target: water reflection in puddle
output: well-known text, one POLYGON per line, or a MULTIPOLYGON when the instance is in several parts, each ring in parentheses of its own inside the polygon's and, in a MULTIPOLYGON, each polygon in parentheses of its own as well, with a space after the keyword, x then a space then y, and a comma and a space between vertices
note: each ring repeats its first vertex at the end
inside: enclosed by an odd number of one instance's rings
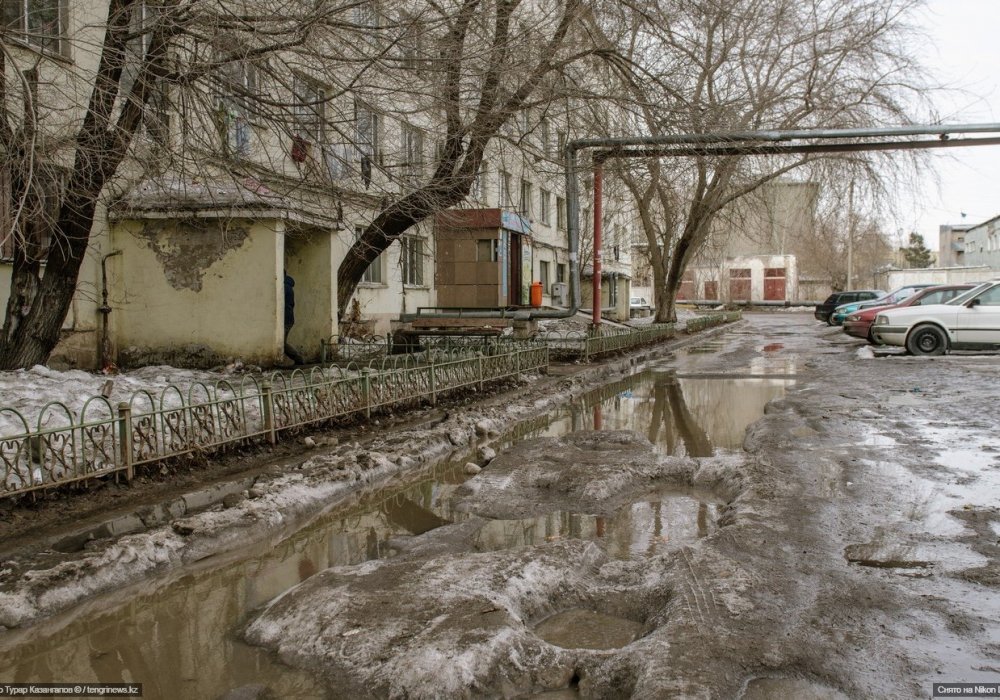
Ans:
MULTIPOLYGON (((466 478, 460 464, 443 465, 417 482, 391 484, 355 504, 324 516, 280 542, 256 544, 230 563, 188 572, 180 578, 106 597, 25 630, 0 634, 0 665, 5 671, 4 680, 36 681, 71 678, 83 681, 127 680, 144 683, 147 697, 217 698, 233 688, 262 683, 281 698, 320 697, 324 692, 309 676, 281 665, 266 654, 235 641, 234 629, 255 609, 323 569, 393 555, 389 541, 402 535, 417 535, 469 516, 453 511, 451 494, 466 478)), ((677 378, 666 372, 649 372, 600 390, 516 436, 555 435, 597 427, 634 430, 646 436, 663 452, 674 455, 709 456, 717 450, 739 449, 747 424, 759 418, 767 401, 780 396, 792 382, 786 380, 677 378)), ((583 537, 599 540, 613 557, 628 558, 652 555, 708 534, 716 527, 716 505, 687 495, 662 494, 644 499, 603 520, 583 514, 557 513, 528 521, 488 523, 478 545, 485 548, 537 543, 551 537, 583 537)))
POLYGON ((642 631, 642 625, 634 621, 580 608, 576 608, 554 614, 537 624, 534 631, 539 637, 553 645, 565 648, 582 649, 612 649, 624 647, 639 637, 642 631))
POLYGON ((719 450, 737 450, 741 448, 747 426, 762 416, 766 403, 783 396, 794 380, 779 378, 751 378, 729 379, 692 377, 678 378, 673 373, 650 372, 632 379, 609 386, 567 409, 546 424, 525 434, 531 437, 555 437, 581 430, 630 430, 646 436, 663 453, 676 456, 709 457, 719 450))
POLYGON ((612 558, 631 559, 652 556, 672 550, 716 531, 719 505, 680 494, 660 494, 628 505, 609 518, 585 514, 556 512, 525 519, 489 521, 476 535, 475 544, 480 551, 490 551, 539 544, 568 538, 597 540, 612 558))

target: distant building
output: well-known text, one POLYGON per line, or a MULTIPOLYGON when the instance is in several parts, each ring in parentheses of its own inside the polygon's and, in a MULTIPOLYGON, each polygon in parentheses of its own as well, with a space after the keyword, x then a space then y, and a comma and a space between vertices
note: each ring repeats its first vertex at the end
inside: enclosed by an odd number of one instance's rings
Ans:
POLYGON ((957 225, 940 225, 939 230, 939 240, 938 263, 939 267, 959 267, 965 265, 965 245, 967 232, 972 228, 973 224, 961 224, 957 225))
POLYGON ((971 266, 989 266, 994 271, 1000 271, 1000 215, 985 222, 968 228, 964 240, 964 264, 971 266))

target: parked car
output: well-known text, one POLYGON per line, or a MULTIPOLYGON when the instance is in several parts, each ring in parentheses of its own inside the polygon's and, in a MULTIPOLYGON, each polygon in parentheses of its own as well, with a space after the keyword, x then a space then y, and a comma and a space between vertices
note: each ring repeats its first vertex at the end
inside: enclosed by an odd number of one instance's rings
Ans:
POLYGON ((930 305, 944 303, 973 288, 974 284, 957 284, 953 285, 942 285, 925 288, 907 298, 898 304, 887 306, 878 306, 860 309, 847 316, 843 324, 844 331, 849 335, 874 342, 871 328, 878 313, 893 308, 899 308, 920 305, 930 305))
POLYGON ((644 297, 630 297, 630 318, 650 316, 653 312, 653 308, 644 297))
POLYGON ((974 288, 944 304, 914 306, 884 310, 877 314, 872 330, 875 341, 884 344, 904 347, 912 355, 942 355, 953 349, 1000 349, 1000 279, 995 279, 974 288))
POLYGON ((834 309, 841 304, 852 302, 871 300, 884 296, 885 292, 882 290, 852 290, 848 291, 835 292, 828 297, 824 302, 816 306, 814 312, 814 317, 818 320, 824 322, 828 322, 829 317, 834 309))
POLYGON ((861 309, 898 304, 918 291, 934 285, 928 284, 913 284, 901 287, 873 300, 853 302, 839 305, 833 311, 828 320, 829 325, 841 325, 849 314, 861 309))

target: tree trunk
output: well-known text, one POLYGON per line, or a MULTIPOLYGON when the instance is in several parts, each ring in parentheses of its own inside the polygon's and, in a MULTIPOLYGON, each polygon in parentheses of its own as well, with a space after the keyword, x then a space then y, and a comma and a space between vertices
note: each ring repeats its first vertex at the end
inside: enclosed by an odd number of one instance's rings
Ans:
POLYGON ((23 368, 45 363, 58 342, 62 326, 75 293, 81 265, 86 252, 96 204, 96 195, 92 197, 67 197, 61 209, 58 231, 62 244, 50 246, 49 257, 40 280, 36 279, 37 263, 34 271, 28 266, 16 272, 13 285, 37 284, 37 291, 29 303, 27 295, 12 299, 8 304, 4 328, 4 342, 0 346, 0 370, 23 368))

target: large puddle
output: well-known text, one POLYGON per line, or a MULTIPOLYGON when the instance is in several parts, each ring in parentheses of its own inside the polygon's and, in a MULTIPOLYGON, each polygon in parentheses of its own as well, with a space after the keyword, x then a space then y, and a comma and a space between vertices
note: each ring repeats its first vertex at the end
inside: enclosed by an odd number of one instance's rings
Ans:
MULTIPOLYGON (((100 598, 23 631, 6 631, 0 637, 0 681, 86 681, 143 683, 144 698, 219 698, 240 687, 245 694, 261 683, 282 699, 322 697, 326 692, 315 680, 238 641, 238 629, 252 611, 326 567, 355 564, 396 553, 390 542, 471 517, 453 508, 452 493, 467 477, 458 464, 440 466, 414 481, 395 482, 353 504, 323 516, 283 541, 260 543, 223 563, 204 562, 179 576, 100 598)), ((546 419, 526 427, 498 447, 529 437, 595 429, 633 430, 643 434, 665 454, 701 457, 740 448, 746 426, 761 416, 765 403, 784 394, 792 379, 681 378, 654 370, 601 389, 546 419)), ((476 546, 482 550, 526 546, 561 538, 593 539, 613 557, 626 559, 658 554, 714 531, 718 504, 695 493, 650 493, 607 518, 563 511, 525 520, 488 522, 479 533, 476 546)))

